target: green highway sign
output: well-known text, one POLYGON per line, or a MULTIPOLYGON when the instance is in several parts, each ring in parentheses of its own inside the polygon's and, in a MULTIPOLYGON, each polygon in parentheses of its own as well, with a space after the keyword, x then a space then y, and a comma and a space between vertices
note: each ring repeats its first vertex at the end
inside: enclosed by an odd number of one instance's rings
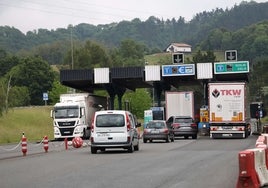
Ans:
POLYGON ((239 73, 248 73, 249 71, 249 62, 247 61, 237 61, 233 62, 220 62, 214 63, 214 74, 222 74, 239 73))

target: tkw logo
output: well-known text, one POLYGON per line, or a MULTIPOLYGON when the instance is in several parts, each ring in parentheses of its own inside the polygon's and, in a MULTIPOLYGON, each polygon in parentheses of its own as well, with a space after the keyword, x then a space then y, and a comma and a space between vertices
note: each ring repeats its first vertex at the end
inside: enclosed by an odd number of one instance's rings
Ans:
POLYGON ((216 99, 220 94, 220 92, 216 89, 212 92, 212 97, 213 95, 216 99))
POLYGON ((220 96, 220 95, 225 96, 240 96, 242 91, 240 90, 242 89, 236 89, 238 90, 233 89, 227 90, 229 89, 223 90, 214 89, 212 93, 212 97, 213 96, 216 98, 220 96))

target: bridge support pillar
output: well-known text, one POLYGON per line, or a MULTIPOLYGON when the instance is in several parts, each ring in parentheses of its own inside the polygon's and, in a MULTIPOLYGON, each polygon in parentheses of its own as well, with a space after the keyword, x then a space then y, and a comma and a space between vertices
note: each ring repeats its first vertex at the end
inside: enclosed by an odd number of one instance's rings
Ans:
POLYGON ((110 110, 114 110, 114 103, 115 97, 117 94, 118 98, 119 110, 122 110, 122 97, 124 94, 126 90, 126 88, 119 87, 118 85, 114 84, 105 84, 104 88, 105 88, 109 95, 110 96, 109 107, 110 110))

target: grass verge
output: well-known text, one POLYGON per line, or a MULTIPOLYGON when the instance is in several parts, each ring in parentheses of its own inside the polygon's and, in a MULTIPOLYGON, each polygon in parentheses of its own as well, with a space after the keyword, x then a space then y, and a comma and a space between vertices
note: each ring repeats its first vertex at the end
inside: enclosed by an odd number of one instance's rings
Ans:
POLYGON ((11 143, 18 143, 21 139, 23 131, 29 142, 33 141, 41 141, 46 134, 49 139, 53 139, 53 129, 52 118, 50 118, 50 111, 52 108, 52 106, 42 106, 40 107, 32 107, 14 108, 9 110, 7 114, 3 114, 0 118, 0 144, 11 143))

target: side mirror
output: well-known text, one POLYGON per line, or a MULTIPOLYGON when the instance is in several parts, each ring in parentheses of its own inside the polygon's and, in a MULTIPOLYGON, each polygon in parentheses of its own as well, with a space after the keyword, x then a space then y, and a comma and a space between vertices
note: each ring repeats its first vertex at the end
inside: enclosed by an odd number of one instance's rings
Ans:
POLYGON ((55 110, 51 110, 50 113, 50 117, 53 118, 54 116, 53 117, 54 111, 55 110))
POLYGON ((85 108, 81 108, 81 113, 80 118, 85 115, 85 108))

